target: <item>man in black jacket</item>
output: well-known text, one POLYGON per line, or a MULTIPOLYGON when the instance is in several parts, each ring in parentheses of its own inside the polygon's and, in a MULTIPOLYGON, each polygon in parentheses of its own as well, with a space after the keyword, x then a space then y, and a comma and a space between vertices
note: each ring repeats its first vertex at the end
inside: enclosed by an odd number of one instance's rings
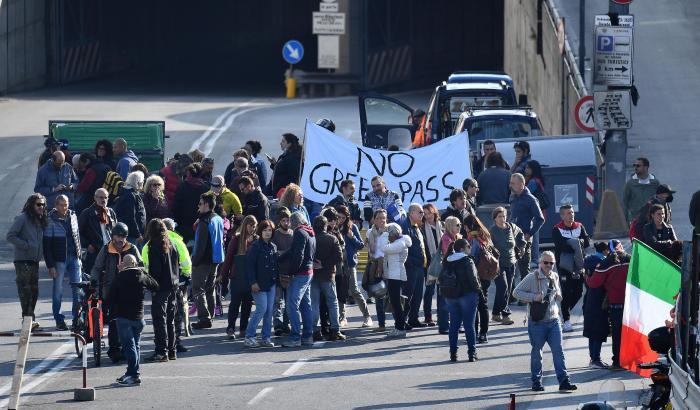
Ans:
POLYGON ((327 232, 328 221, 326 217, 319 215, 313 220, 313 227, 316 238, 316 248, 313 278, 311 284, 311 295, 314 330, 313 337, 315 342, 323 339, 319 323, 321 307, 321 293, 325 299, 331 326, 331 331, 329 335, 329 341, 343 340, 347 338, 340 332, 339 317, 339 307, 335 282, 336 266, 342 259, 342 248, 337 238, 327 232))
POLYGON ((552 228, 552 236, 555 247, 555 253, 562 292, 561 310, 564 322, 562 327, 564 332, 573 332, 573 327, 570 321, 570 313, 581 297, 583 293, 584 250, 590 245, 589 238, 584 226, 579 222, 575 221, 575 213, 572 205, 568 204, 560 207, 561 222, 552 228))
POLYGON ((418 320, 419 309, 423 299, 425 275, 427 266, 427 254, 423 234, 419 227, 423 217, 424 213, 422 206, 416 203, 412 203, 409 207, 408 217, 403 221, 401 225, 403 232, 411 238, 412 243, 408 250, 408 257, 405 264, 407 279, 403 287, 404 294, 408 297, 407 302, 408 309, 406 330, 410 330, 415 327, 426 327, 427 325, 418 320))
POLYGON ((145 325, 144 316, 144 292, 146 288, 153 292, 158 291, 158 283, 141 269, 135 256, 126 254, 118 267, 119 271, 111 285, 110 291, 111 299, 111 308, 116 318, 116 325, 127 361, 127 369, 125 374, 117 379, 118 384, 130 386, 140 385, 140 336, 145 325))
POLYGON ((344 205, 349 209, 351 218, 356 225, 362 226, 362 212, 358 203, 354 198, 355 190, 355 185, 353 181, 348 179, 342 181, 340 187, 342 192, 339 194, 328 203, 328 206, 335 208, 340 205, 344 205))
POLYGON ((98 253, 111 239, 111 232, 117 223, 117 219, 115 211, 107 206, 109 196, 107 190, 103 188, 100 188, 95 191, 94 198, 94 203, 79 214, 78 223, 81 244, 87 248, 87 254, 84 261, 83 268, 84 272, 90 273, 98 253))
POLYGON ((451 191, 449 198, 450 204, 440 217, 441 221, 445 221, 447 217, 453 216, 457 218, 462 225, 461 234, 466 237, 466 229, 464 224, 464 220, 469 213, 472 212, 470 208, 468 208, 469 204, 466 192, 462 189, 456 188, 451 191))
POLYGON ((243 204, 243 216, 251 215, 255 216, 257 221, 261 221, 269 219, 269 213, 268 202, 266 197, 259 188, 255 188, 253 181, 248 177, 240 177, 238 184, 243 204))

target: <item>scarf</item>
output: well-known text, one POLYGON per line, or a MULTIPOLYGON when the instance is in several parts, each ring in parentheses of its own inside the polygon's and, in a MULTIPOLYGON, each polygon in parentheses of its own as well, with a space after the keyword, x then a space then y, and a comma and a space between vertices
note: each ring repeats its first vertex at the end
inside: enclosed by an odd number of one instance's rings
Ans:
POLYGON ((95 211, 97 216, 101 224, 103 224, 107 225, 109 222, 109 213, 107 209, 107 207, 101 207, 97 205, 96 204, 95 211))
POLYGON ((443 227, 440 221, 438 221, 435 226, 428 224, 424 224, 425 230, 425 242, 426 242, 430 257, 434 256, 438 253, 440 245, 439 242, 443 235, 443 227), (437 236, 433 235, 436 231, 437 236))

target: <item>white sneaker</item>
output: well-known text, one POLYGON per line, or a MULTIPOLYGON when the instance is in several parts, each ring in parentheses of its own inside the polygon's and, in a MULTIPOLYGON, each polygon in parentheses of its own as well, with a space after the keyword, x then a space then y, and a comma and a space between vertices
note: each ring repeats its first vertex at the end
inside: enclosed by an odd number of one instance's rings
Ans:
POLYGON ((348 324, 347 319, 343 318, 344 319, 340 320, 339 325, 341 328, 346 328, 348 324))
POLYGON ((258 342, 255 338, 245 338, 244 343, 245 346, 248 347, 252 348, 256 348, 260 346, 258 342))
POLYGON ((394 328, 386 335, 386 338, 401 338, 406 337, 406 332, 405 330, 401 330, 394 328))
POLYGON ((569 332, 573 332, 573 326, 570 321, 569 322, 568 320, 564 322, 563 327, 563 332, 567 333, 569 332))
POLYGON ((265 347, 272 348, 276 347, 274 343, 269 339, 263 339, 259 344, 260 347, 265 347))
POLYGON ((368 316, 364 320, 362 326, 364 328, 372 327, 373 326, 373 322, 372 318, 368 316))

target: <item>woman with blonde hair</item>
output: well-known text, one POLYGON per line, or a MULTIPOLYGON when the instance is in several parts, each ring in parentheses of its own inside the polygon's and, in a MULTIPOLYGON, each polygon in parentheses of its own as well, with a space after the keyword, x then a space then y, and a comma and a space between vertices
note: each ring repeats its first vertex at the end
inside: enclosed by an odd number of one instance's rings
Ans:
MULTIPOLYGON (((436 257, 440 258, 441 252, 440 242, 444 233, 444 225, 440 218, 437 207, 433 204, 426 204, 422 206, 424 211, 423 224, 421 228, 425 243, 428 259, 428 266, 430 266, 432 259, 436 257)), ((436 325, 432 318, 432 302, 435 291, 436 284, 435 280, 430 281, 426 278, 426 284, 423 301, 424 323, 431 327, 436 325)), ((438 303, 438 316, 442 313, 440 309, 444 304, 438 303)))
POLYGON ((140 248, 143 246, 146 227, 146 213, 141 192, 144 181, 144 174, 140 171, 136 171, 128 174, 118 198, 113 207, 119 222, 125 223, 128 227, 129 236, 128 241, 140 248))
MULTIPOLYGON (((464 224, 468 233, 466 238, 470 241, 471 249, 471 255, 477 265, 477 271, 478 271, 479 259, 489 252, 497 257, 497 251, 494 247, 489 230, 483 224, 477 216, 470 214, 464 219, 464 224)), ((478 335, 477 343, 482 344, 488 342, 487 335, 489 326, 488 297, 488 289, 491 284, 491 280, 485 278, 485 272, 478 272, 481 287, 481 292, 479 295, 478 310, 475 325, 478 335)))
POLYGON ((301 187, 298 185, 293 183, 289 183, 285 189, 280 199, 280 206, 287 207, 292 214, 296 212, 301 212, 305 216, 307 221, 310 221, 309 215, 307 210, 303 204, 303 193, 301 187))
POLYGON ((151 175, 146 180, 143 192, 143 201, 146 213, 146 219, 147 223, 156 218, 162 219, 170 217, 170 213, 167 200, 164 193, 164 180, 159 175, 151 175))
POLYGON ((243 220, 235 235, 229 243, 224 262, 219 271, 218 281, 224 281, 230 278, 230 294, 231 300, 228 313, 228 324, 226 332, 230 339, 235 339, 235 323, 240 311, 239 337, 244 338, 252 307, 252 297, 251 288, 248 282, 246 262, 246 254, 251 245, 259 238, 256 233, 257 221, 254 216, 248 215, 243 220))

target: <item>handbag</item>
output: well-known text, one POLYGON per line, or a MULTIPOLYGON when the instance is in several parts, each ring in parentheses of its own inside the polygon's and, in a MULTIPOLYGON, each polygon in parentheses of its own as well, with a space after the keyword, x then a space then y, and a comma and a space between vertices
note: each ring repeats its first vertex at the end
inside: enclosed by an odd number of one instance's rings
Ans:
POLYGON ((480 253, 477 265, 477 269, 478 275, 481 280, 494 280, 500 274, 499 263, 499 252, 491 245, 480 245, 480 253))
POLYGON ((430 281, 436 281, 440 275, 440 273, 442 270, 442 258, 441 251, 439 248, 438 251, 432 258, 427 270, 427 279, 430 281))
MULTIPOLYGON (((530 302, 530 319, 534 321, 540 321, 545 318, 549 308, 550 302, 550 297, 552 292, 554 288, 554 283, 552 279, 549 279, 549 284, 547 292, 543 298, 542 302, 530 302)), ((537 278, 537 273, 535 273, 535 277, 537 284, 538 290, 538 294, 540 290, 539 281, 537 278)))

